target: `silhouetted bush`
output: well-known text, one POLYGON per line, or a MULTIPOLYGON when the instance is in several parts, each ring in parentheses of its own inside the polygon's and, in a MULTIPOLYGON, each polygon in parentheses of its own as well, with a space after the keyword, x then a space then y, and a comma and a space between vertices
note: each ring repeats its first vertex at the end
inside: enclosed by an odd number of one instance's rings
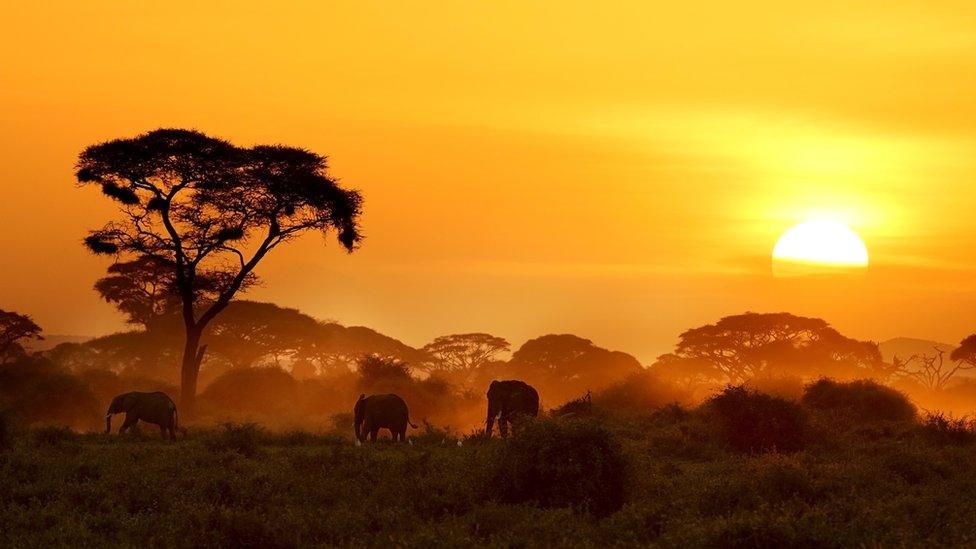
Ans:
POLYGON ((774 396, 796 401, 801 399, 805 388, 803 380, 799 376, 783 375, 776 376, 766 375, 762 375, 751 379, 744 384, 748 387, 753 390, 774 396))
POLYGON ((216 430, 207 434, 204 443, 212 451, 231 451, 236 452, 246 457, 254 457, 259 451, 262 440, 265 436, 265 432, 258 425, 251 423, 236 424, 232 423, 224 423, 216 430))
POLYGON ((801 406, 789 400, 751 390, 743 386, 730 386, 706 402, 704 410, 718 422, 725 444, 735 451, 748 453, 772 451, 787 453, 798 451, 804 447, 807 425, 806 414, 801 406))
POLYGON ((44 446, 57 446, 66 442, 72 442, 78 440, 78 435, 68 427, 49 425, 47 426, 37 427, 30 430, 30 439, 35 445, 44 446))
POLYGON ((13 421, 23 426, 38 425, 65 425, 77 429, 97 427, 102 416, 95 396, 84 382, 72 374, 43 359, 26 357, 16 362, 0 365, 0 406, 11 413, 13 421))
POLYGON ((592 411, 592 396, 589 391, 584 396, 571 400, 552 410, 550 414, 555 417, 589 415, 592 411))
POLYGON ((912 421, 916 415, 916 409, 906 396, 898 391, 870 380, 857 380, 849 382, 839 382, 829 379, 823 378, 807 386, 801 401, 804 406, 814 409, 844 414, 846 420, 858 423, 880 421, 912 421))
POLYGON ((976 420, 965 417, 956 418, 950 415, 939 412, 937 413, 927 413, 923 419, 919 428, 924 437, 932 443, 943 445, 967 445, 976 441, 976 420))
POLYGON ((286 408, 296 402, 298 382, 287 372, 278 367, 260 367, 258 368, 243 368, 231 370, 214 380, 199 396, 201 408, 207 410, 216 409, 239 413, 269 413, 286 408))
POLYGON ((614 512, 623 505, 626 470, 620 449, 609 431, 595 420, 537 420, 524 422, 510 439, 503 441, 500 453, 493 465, 491 490, 504 503, 530 503, 545 507, 571 507, 601 516, 614 512))
POLYGON ((627 376, 616 383, 593 395, 593 405, 599 409, 617 412, 636 413, 648 412, 670 403, 689 403, 690 395, 687 391, 680 389, 671 382, 662 379, 652 371, 644 370, 627 376))

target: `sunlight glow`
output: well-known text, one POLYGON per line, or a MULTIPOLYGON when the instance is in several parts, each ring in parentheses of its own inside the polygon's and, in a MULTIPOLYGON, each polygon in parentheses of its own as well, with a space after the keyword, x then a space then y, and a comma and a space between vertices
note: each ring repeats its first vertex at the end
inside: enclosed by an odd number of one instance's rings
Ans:
POLYGON ((778 239, 772 254, 774 260, 846 267, 866 267, 868 263, 868 252, 862 239, 844 223, 831 219, 815 219, 798 224, 789 229, 778 239))

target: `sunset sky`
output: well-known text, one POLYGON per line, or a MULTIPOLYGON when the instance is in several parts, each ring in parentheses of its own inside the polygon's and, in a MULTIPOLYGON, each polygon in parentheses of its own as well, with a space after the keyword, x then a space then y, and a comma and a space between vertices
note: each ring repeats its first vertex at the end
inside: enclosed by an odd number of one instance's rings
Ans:
POLYGON ((246 296, 298 308, 316 317, 369 326, 417 346, 445 333, 485 331, 506 337, 515 345, 543 333, 572 332, 649 362, 672 346, 682 330, 747 310, 784 311, 824 318, 851 337, 880 340, 903 335, 953 342, 976 330, 976 9, 972 1, 838 2, 640 2, 219 2, 85 2, 6 2, 0 37, 5 54, 0 69, 0 308, 31 314, 47 333, 97 335, 123 328, 122 318, 91 289, 109 263, 84 251, 80 238, 112 217, 115 206, 93 188, 77 189, 72 174, 77 155, 87 145, 160 127, 191 127, 242 145, 280 142, 329 155, 333 175, 365 194, 364 246, 351 256, 316 235, 277 251, 258 270, 265 283, 246 296), (774 277, 769 253, 784 230, 811 218, 839 219, 861 235, 871 256, 867 270, 806 277, 774 277))

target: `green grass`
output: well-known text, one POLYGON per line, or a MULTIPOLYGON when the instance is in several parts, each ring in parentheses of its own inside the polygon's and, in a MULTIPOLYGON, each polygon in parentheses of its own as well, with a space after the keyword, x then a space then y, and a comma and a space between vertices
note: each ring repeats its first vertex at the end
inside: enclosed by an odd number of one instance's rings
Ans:
POLYGON ((805 449, 787 455, 730 453, 709 420, 700 414, 668 410, 658 414, 544 421, 513 442, 469 438, 460 445, 447 435, 417 437, 417 444, 356 446, 350 439, 333 434, 269 433, 253 426, 230 426, 194 432, 176 442, 162 441, 151 428, 136 436, 78 435, 54 428, 12 433, 7 449, 0 452, 0 547, 90 546, 490 546, 745 546, 976 545, 976 444, 941 443, 912 421, 847 428, 813 415, 805 449), (614 488, 619 481, 621 493, 594 515, 572 501, 573 489, 592 499, 602 483, 614 488), (523 480, 537 471, 561 483, 558 492, 523 480), (582 460, 601 459, 600 483, 582 460), (535 470, 530 461, 544 455, 548 464, 535 470), (509 469, 518 482, 498 480, 509 469), (575 441, 568 448, 559 437, 575 441))

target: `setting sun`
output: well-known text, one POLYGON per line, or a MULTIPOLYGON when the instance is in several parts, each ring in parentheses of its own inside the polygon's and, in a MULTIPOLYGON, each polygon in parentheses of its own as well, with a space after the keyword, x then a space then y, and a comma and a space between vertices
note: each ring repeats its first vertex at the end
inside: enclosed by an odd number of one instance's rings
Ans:
POLYGON ((774 260, 843 267, 866 267, 868 263, 868 252, 863 240, 851 229, 839 220, 811 220, 793 226, 780 237, 774 247, 772 255, 774 260))

